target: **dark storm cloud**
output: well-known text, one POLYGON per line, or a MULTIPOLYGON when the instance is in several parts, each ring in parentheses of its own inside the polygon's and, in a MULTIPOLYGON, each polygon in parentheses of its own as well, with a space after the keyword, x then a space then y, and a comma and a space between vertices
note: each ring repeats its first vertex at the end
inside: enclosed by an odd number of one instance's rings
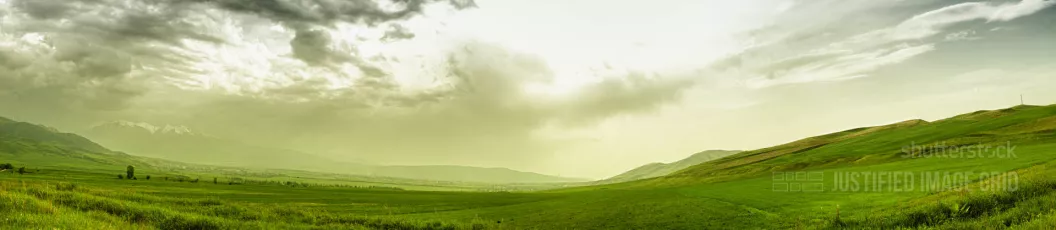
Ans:
MULTIPOLYGON (((328 35, 320 34, 314 27, 331 27, 335 22, 364 23, 370 25, 375 25, 379 23, 405 19, 421 13, 424 4, 441 1, 433 0, 398 0, 393 2, 401 4, 398 10, 386 10, 375 1, 367 0, 318 0, 296 1, 272 0, 193 0, 193 2, 215 5, 227 10, 266 17, 295 30, 298 36, 290 44, 300 50, 299 54, 295 53, 297 57, 309 64, 318 65, 326 61, 347 62, 353 62, 367 74, 372 76, 385 75, 375 68, 363 64, 345 53, 335 52, 322 41, 329 41, 328 35)), ((475 6, 473 0, 451 0, 447 2, 459 9, 463 9, 475 6)), ((399 39, 414 38, 406 36, 404 31, 404 37, 385 37, 389 39, 399 39)))
POLYGON ((411 39, 415 37, 415 34, 409 31, 404 27, 398 24, 394 24, 390 26, 390 27, 382 38, 383 41, 389 41, 400 40, 411 39))
MULTIPOLYGON (((421 13, 423 5, 427 3, 437 1, 419 0, 400 0, 395 2, 402 4, 402 8, 395 11, 384 10, 376 1, 362 0, 317 0, 295 1, 273 0, 191 0, 191 2, 214 4, 228 10, 265 16, 291 25, 310 24, 330 24, 337 21, 342 21, 354 23, 366 23, 371 24, 402 19, 421 13)), ((458 6, 465 6, 463 2, 450 1, 458 6)))
MULTIPOLYGON (((130 73, 135 69, 143 69, 138 77, 159 78, 180 78, 186 75, 202 74, 202 70, 190 65, 198 59, 183 51, 189 40, 221 45, 228 42, 212 28, 204 27, 201 20, 217 20, 219 10, 268 19, 294 30, 295 35, 289 42, 293 56, 311 65, 333 67, 341 63, 350 63, 370 78, 361 80, 364 85, 392 87, 386 71, 361 59, 352 44, 333 48, 334 41, 325 30, 338 22, 374 24, 403 19, 419 14, 424 4, 438 1, 397 1, 393 10, 386 9, 374 1, 359 0, 353 1, 321 0, 300 1, 268 0, 201 0, 187 1, 165 0, 134 1, 114 0, 14 0, 4 16, 12 18, 27 15, 16 24, 8 24, 4 31, 11 36, 22 36, 33 33, 44 35, 40 44, 23 44, 33 46, 36 52, 15 52, 11 50, 0 50, 0 59, 8 71, 3 78, 27 78, 42 74, 39 69, 55 69, 29 87, 66 87, 68 91, 84 90, 87 98, 103 98, 126 101, 141 94, 127 93, 146 86, 124 85, 121 90, 102 87, 85 87, 85 85, 99 84, 100 79, 137 77, 130 73), (58 68, 68 62, 72 68, 58 68)), ((473 6, 472 1, 450 1, 457 9, 473 6)), ((90 108, 120 109, 114 106, 96 106, 100 103, 91 103, 90 108)), ((124 81, 138 84, 147 81, 124 81)))
POLYGON ((334 68, 338 65, 345 63, 351 64, 360 70, 363 74, 365 78, 358 80, 363 84, 373 85, 383 87, 389 87, 386 83, 391 81, 388 73, 384 70, 367 62, 361 57, 353 44, 345 44, 334 46, 335 41, 327 31, 319 29, 313 30, 297 30, 294 38, 290 41, 290 45, 292 52, 292 56, 310 65, 334 68))
POLYGON ((336 51, 330 46, 333 42, 330 36, 326 31, 320 30, 300 30, 296 32, 295 38, 290 41, 290 45, 292 49, 293 56, 309 64, 316 65, 326 64, 334 62, 342 62, 353 58, 346 53, 336 51))
MULTIPOLYGON (((262 89, 260 93, 282 99, 299 100, 340 96, 341 101, 330 102, 331 106, 357 108, 380 104, 412 105, 425 101, 437 101, 426 94, 402 97, 388 96, 397 86, 386 70, 360 59, 352 44, 336 49, 331 47, 335 41, 321 30, 332 29, 337 22, 377 25, 390 21, 405 19, 420 13, 424 4, 437 1, 401 1, 390 11, 371 1, 299 1, 255 0, 233 1, 121 0, 12 0, 0 6, 0 113, 32 121, 77 128, 103 120, 158 114, 182 113, 180 103, 170 103, 156 108, 159 97, 187 98, 172 83, 179 82, 202 84, 196 76, 215 74, 215 70, 202 69, 199 64, 205 54, 190 48, 193 43, 226 46, 241 42, 242 37, 230 37, 230 31, 223 31, 215 26, 224 23, 237 23, 231 27, 240 29, 251 24, 276 24, 292 29, 294 33, 288 42, 292 56, 312 65, 336 70, 342 62, 359 68, 365 77, 358 79, 356 89, 332 90, 319 77, 300 81, 286 87, 262 89)), ((472 2, 451 1, 456 8, 472 7, 472 2)), ((268 104, 267 100, 247 99, 256 103, 268 104)), ((222 93, 215 89, 205 93, 222 93)), ((235 73, 230 77, 244 77, 235 73)))
POLYGON ((28 14, 33 17, 43 19, 56 19, 65 16, 68 12, 74 8, 69 4, 72 1, 62 0, 21 0, 14 2, 16 6, 24 10, 28 14))

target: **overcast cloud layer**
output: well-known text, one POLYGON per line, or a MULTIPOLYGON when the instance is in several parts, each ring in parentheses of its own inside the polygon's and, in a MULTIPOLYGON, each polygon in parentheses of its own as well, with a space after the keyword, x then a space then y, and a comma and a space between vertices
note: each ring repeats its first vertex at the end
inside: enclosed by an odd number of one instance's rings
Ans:
POLYGON ((76 131, 114 119, 185 125, 204 133, 264 145, 295 149, 339 159, 363 159, 382 164, 453 164, 512 168, 566 176, 601 178, 653 161, 671 161, 708 149, 754 149, 822 133, 913 118, 935 119, 974 110, 1010 106, 1024 93, 1037 104, 1055 103, 1056 41, 1056 1, 802 1, 780 0, 752 1, 510 1, 234 0, 0 0, 0 115, 76 131))

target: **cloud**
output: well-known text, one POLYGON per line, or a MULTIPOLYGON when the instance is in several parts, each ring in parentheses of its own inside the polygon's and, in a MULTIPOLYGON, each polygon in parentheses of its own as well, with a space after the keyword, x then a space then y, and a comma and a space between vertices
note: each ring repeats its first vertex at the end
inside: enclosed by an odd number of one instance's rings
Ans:
POLYGON ((316 65, 328 64, 334 62, 344 62, 353 58, 348 56, 349 50, 342 51, 330 46, 334 43, 327 31, 321 30, 302 30, 296 32, 295 38, 290 41, 293 56, 309 64, 316 65))
POLYGON ((148 120, 159 119, 167 123, 185 124, 218 136, 236 137, 255 143, 275 145, 332 156, 364 158, 394 164, 453 164, 496 165, 533 167, 550 160, 566 140, 540 134, 541 129, 588 127, 611 117, 649 113, 664 105, 676 102, 684 91, 694 85, 688 78, 636 73, 608 76, 599 82, 588 84, 567 95, 554 96, 538 95, 524 89, 529 83, 550 82, 555 78, 547 63, 534 55, 509 50, 499 45, 477 42, 468 42, 448 56, 443 75, 438 77, 444 85, 420 92, 404 92, 360 85, 333 91, 323 79, 304 81, 292 86, 267 90, 268 97, 251 97, 201 91, 152 92, 145 97, 155 101, 143 106, 140 111, 170 111, 148 117, 127 117, 122 119, 148 120), (283 98, 310 98, 310 100, 288 100, 283 98))
POLYGON ((946 28, 954 24, 976 20, 985 20, 989 22, 998 21, 1008 21, 1035 13, 1051 6, 1056 5, 1056 1, 1050 0, 1023 0, 1017 3, 972 2, 953 5, 920 14, 907 20, 893 28, 890 36, 897 40, 920 39, 932 36, 941 33, 942 29, 946 28))
POLYGON ((956 32, 952 33, 948 33, 945 37, 945 41, 956 41, 973 40, 977 40, 982 38, 980 37, 974 36, 978 33, 974 30, 964 30, 956 32))
POLYGON ((415 36, 415 34, 411 32, 406 28, 398 24, 392 24, 385 34, 382 38, 383 41, 393 41, 398 40, 413 39, 415 36))
MULTIPOLYGON (((298 27, 305 24, 330 24, 340 21, 354 23, 363 23, 372 24, 396 20, 404 19, 421 13, 424 5, 428 3, 438 1, 422 0, 414 0, 396 1, 400 5, 387 7, 383 6, 376 1, 362 0, 343 1, 339 0, 317 0, 297 1, 275 0, 194 0, 186 2, 213 4, 231 11, 264 16, 286 24, 292 27, 298 27)), ((458 0, 446 1, 459 9, 475 6, 474 1, 458 0)), ((184 1, 173 0, 171 4, 180 4, 184 1)))
POLYGON ((20 1, 15 1, 15 5, 23 10, 30 15, 36 18, 51 19, 59 18, 67 14, 68 11, 72 10, 73 7, 65 3, 68 1, 58 0, 40 0, 28 1, 22 0, 20 1))
POLYGON ((907 44, 901 46, 884 49, 879 49, 868 52, 838 56, 798 65, 776 71, 763 76, 749 79, 746 84, 752 88, 763 88, 778 85, 800 83, 834 81, 841 81, 864 77, 869 73, 881 67, 903 62, 915 56, 934 50, 934 45, 929 44, 912 46, 907 44))
MULTIPOLYGON (((319 0, 304 1, 280 0, 202 0, 188 1, 80 0, 70 1, 48 0, 13 0, 1 3, 0 42, 5 48, 0 53, 3 65, 11 70, 0 77, 11 78, 29 78, 35 74, 34 87, 65 87, 87 90, 103 88, 78 86, 111 81, 102 79, 121 78, 144 86, 123 86, 127 88, 140 88, 172 83, 187 89, 221 89, 234 93, 263 95, 268 92, 280 92, 285 87, 300 87, 324 81, 331 86, 357 84, 392 88, 389 72, 360 54, 354 38, 337 38, 333 36, 340 28, 354 26, 362 28, 401 28, 387 23, 406 19, 422 13, 423 5, 442 2, 460 9, 474 6, 473 1, 400 1, 388 4, 365 0, 349 1, 319 0), (290 57, 304 63, 291 62, 290 57)), ((122 94, 111 91, 97 93, 130 100, 139 95, 132 93, 122 94)), ((407 39, 411 37, 404 35, 385 39, 407 39)))
MULTIPOLYGON (((355 46, 348 44, 335 44, 328 34, 319 28, 333 28, 340 22, 357 24, 362 23, 372 26, 381 23, 406 19, 422 13, 424 4, 440 1, 418 0, 396 1, 397 5, 386 7, 375 1, 369 0, 355 0, 349 1, 327 0, 294 1, 274 0, 194 0, 193 2, 215 5, 230 11, 249 14, 270 19, 294 30, 296 35, 290 44, 294 49, 294 56, 311 65, 319 65, 346 62, 350 62, 359 67, 367 74, 373 76, 383 75, 382 71, 372 66, 364 64, 363 59, 349 54, 356 53, 355 46)), ((391 27, 397 30, 392 36, 386 35, 383 40, 407 39, 414 37, 394 23, 391 27)), ((446 2, 458 9, 474 7, 475 3, 471 0, 451 0, 446 2)), ((174 5, 183 4, 173 0, 174 5)))
MULTIPOLYGON (((209 133, 256 143, 342 157, 356 156, 403 164, 451 164, 506 165, 513 161, 529 165, 549 159, 557 148, 554 138, 538 133, 544 127, 585 127, 615 116, 646 113, 678 100, 683 90, 693 85, 687 78, 632 72, 606 75, 566 96, 538 95, 525 90, 525 85, 554 83, 555 74, 544 59, 491 43, 465 42, 443 52, 438 63, 423 62, 418 78, 432 79, 428 87, 406 89, 385 58, 376 58, 364 51, 369 42, 390 42, 416 38, 400 21, 421 13, 424 1, 406 1, 390 7, 370 1, 223 1, 135 1, 101 0, 88 5, 86 1, 37 1, 23 0, 0 6, 4 10, 1 38, 0 108, 19 108, 15 115, 65 127, 121 119, 188 125, 209 133)), ((472 2, 458 1, 454 8, 472 7, 472 2)))
MULTIPOLYGON (((841 24, 815 23, 829 26, 801 28, 793 19, 767 28, 770 32, 752 34, 751 37, 762 40, 760 44, 712 65, 714 70, 745 79, 745 85, 750 88, 761 88, 789 84, 850 80, 868 76, 871 72, 886 66, 894 65, 937 49, 937 43, 949 41, 976 40, 974 30, 965 30, 949 34, 939 39, 930 38, 957 24, 977 20, 981 22, 1008 21, 1037 12, 1056 3, 1050 0, 1023 0, 1011 3, 973 2, 951 5, 895 20, 895 25, 871 29, 856 33, 847 33, 860 28, 847 28, 841 24), (783 33, 786 29, 794 32, 783 33)), ((815 3, 795 6, 811 9, 815 3)), ((809 11, 798 10, 791 14, 809 14, 809 11)), ((839 11, 851 14, 857 11, 839 11)))

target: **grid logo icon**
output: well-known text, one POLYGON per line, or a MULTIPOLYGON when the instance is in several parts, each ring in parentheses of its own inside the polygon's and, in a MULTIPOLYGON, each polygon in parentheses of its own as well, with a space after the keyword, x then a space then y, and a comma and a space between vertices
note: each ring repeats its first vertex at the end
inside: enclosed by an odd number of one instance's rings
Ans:
POLYGON ((777 192, 824 192, 824 172, 772 172, 772 191, 777 192))

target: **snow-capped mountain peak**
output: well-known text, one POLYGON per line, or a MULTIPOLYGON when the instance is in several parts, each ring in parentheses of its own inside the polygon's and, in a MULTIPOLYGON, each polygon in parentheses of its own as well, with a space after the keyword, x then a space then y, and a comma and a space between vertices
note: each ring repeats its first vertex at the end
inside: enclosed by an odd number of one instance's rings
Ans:
POLYGON ((167 125, 161 129, 160 132, 163 133, 184 134, 194 134, 194 132, 189 129, 190 128, 183 126, 179 126, 167 125))
POLYGON ((120 120, 105 123, 93 127, 93 129, 118 128, 126 128, 141 129, 152 134, 167 134, 190 135, 199 135, 187 127, 179 125, 171 125, 157 126, 149 123, 120 120))

